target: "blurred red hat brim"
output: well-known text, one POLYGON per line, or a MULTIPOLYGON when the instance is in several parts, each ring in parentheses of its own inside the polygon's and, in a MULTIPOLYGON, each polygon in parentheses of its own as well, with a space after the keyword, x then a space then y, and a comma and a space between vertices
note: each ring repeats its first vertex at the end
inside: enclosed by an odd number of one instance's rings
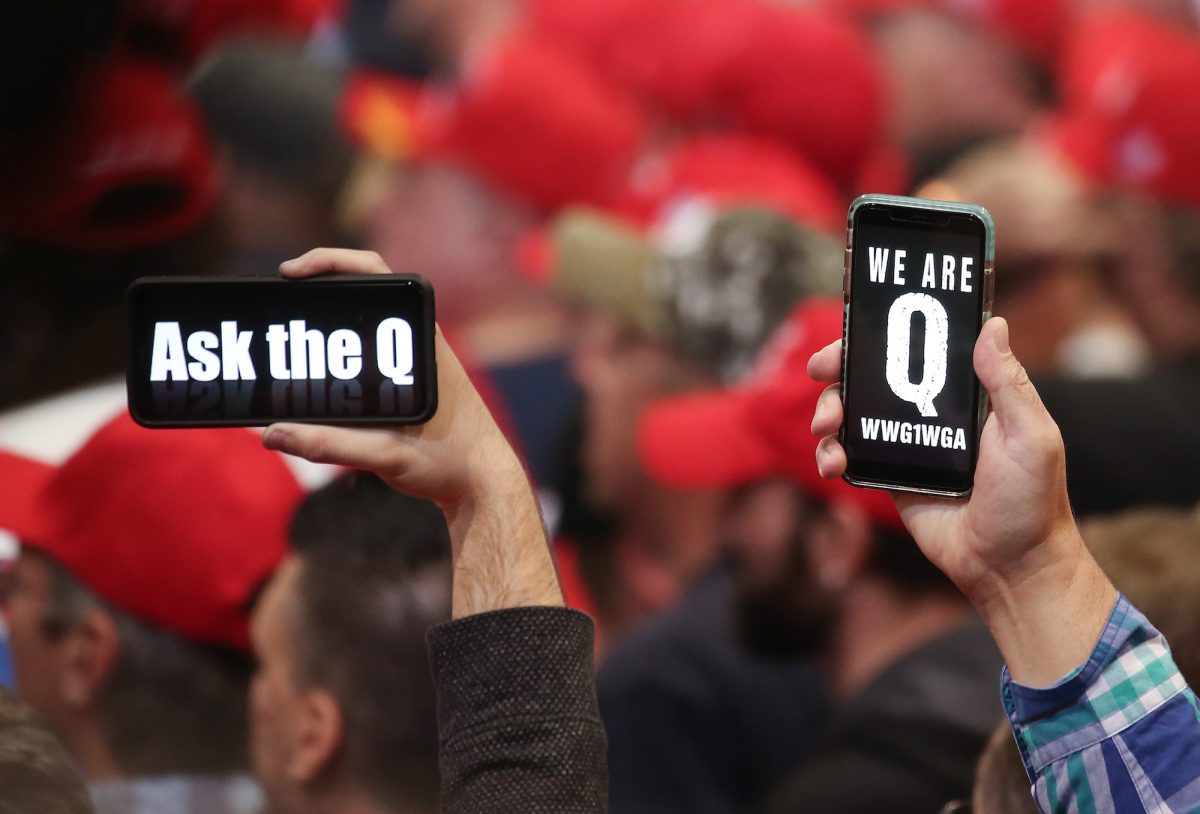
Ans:
POLYGON ((1065 158, 1073 167, 1090 180, 1105 184, 1112 182, 1114 173, 1112 158, 1114 136, 1109 125, 1102 119, 1077 113, 1069 114, 1061 112, 1040 123, 1031 130, 1032 137, 1065 158))
POLYGON ((5 486, 0 492, 0 528, 11 533, 21 540, 36 536, 45 528, 39 510, 43 491, 55 472, 54 467, 38 461, 8 452, 0 451, 0 480, 5 486))
POLYGON ((517 268, 524 279, 540 286, 549 287, 553 282, 555 266, 555 249, 549 230, 545 224, 539 224, 528 231, 518 239, 515 251, 517 268))
POLYGON ((754 424, 746 414, 752 405, 741 391, 705 391, 661 402, 644 411, 639 421, 638 448, 642 462, 649 474, 664 485, 686 490, 729 488, 765 477, 780 470, 775 449, 754 429, 754 424))

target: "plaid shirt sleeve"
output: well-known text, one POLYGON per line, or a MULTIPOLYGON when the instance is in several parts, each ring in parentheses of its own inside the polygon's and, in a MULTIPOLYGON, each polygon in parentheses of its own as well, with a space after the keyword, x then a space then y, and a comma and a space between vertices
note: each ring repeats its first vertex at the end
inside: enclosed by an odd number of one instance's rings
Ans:
POLYGON ((1118 599, 1090 659, 1052 688, 1034 689, 1013 682, 1005 669, 1002 675, 1002 698, 1041 813, 1102 814, 1107 812, 1161 814, 1200 811, 1200 706, 1175 665, 1165 639, 1123 595, 1118 599))

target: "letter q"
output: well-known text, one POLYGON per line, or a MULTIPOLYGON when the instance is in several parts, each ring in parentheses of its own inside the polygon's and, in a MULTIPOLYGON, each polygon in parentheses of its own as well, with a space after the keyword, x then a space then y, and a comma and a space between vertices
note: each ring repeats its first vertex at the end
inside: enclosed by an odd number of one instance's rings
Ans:
POLYGON ((378 326, 376 336, 376 346, 378 369, 396 385, 414 385, 413 368, 414 364, 413 333, 410 324, 401 318, 392 317, 383 320, 378 326))

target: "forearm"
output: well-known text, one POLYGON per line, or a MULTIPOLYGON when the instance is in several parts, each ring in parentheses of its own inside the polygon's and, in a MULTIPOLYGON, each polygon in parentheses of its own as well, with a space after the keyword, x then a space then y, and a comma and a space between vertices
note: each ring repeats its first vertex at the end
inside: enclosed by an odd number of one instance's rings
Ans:
POLYGON ((546 533, 528 477, 516 455, 510 451, 486 465, 487 476, 472 499, 446 512, 454 550, 452 617, 458 619, 471 615, 509 608, 536 606, 560 606, 564 603, 546 533))
POLYGON ((430 645, 438 705, 444 813, 449 814, 541 814, 598 814, 607 810, 607 746, 597 707, 592 656, 594 628, 588 616, 562 608, 525 608, 478 615, 441 625, 430 632, 430 645))
POLYGON ((1043 545, 1034 550, 1023 563, 1010 565, 1004 575, 987 581, 972 597, 1000 650, 1013 680, 1029 686, 1049 686, 1073 671, 1088 659, 1117 599, 1117 592, 1085 546, 1072 522, 1043 545))

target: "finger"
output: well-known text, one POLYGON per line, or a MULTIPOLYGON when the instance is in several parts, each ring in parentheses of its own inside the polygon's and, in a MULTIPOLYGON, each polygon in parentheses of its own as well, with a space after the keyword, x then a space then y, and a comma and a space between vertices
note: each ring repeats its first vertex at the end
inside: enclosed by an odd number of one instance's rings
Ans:
POLYGON ((812 434, 818 436, 828 436, 836 433, 841 425, 843 417, 843 409, 840 391, 840 385, 835 384, 829 386, 823 391, 818 400, 811 426, 812 434))
POLYGON ((342 428, 316 425, 288 423, 278 423, 270 426, 263 432, 262 443, 267 448, 304 458, 315 463, 335 464, 366 471, 391 473, 405 460, 408 450, 392 431, 342 428))
POLYGON ((287 278, 297 279, 309 277, 324 273, 335 272, 384 275, 392 273, 379 254, 375 252, 336 248, 315 248, 299 257, 282 263, 279 268, 281 275, 287 278))
POLYGON ((808 372, 811 378, 817 381, 829 383, 836 382, 840 379, 841 369, 841 338, 831 343, 811 357, 808 364, 808 372))
POLYGON ((847 468, 847 460, 845 451, 835 435, 825 436, 819 443, 816 452, 817 468, 822 477, 829 479, 840 478, 847 468))
POLYGON ((1008 324, 1003 318, 995 317, 986 322, 977 341, 974 352, 974 364, 977 375, 989 395, 992 408, 1003 431, 1007 434, 1035 431, 1050 418, 1025 370, 1010 349, 1008 324))

